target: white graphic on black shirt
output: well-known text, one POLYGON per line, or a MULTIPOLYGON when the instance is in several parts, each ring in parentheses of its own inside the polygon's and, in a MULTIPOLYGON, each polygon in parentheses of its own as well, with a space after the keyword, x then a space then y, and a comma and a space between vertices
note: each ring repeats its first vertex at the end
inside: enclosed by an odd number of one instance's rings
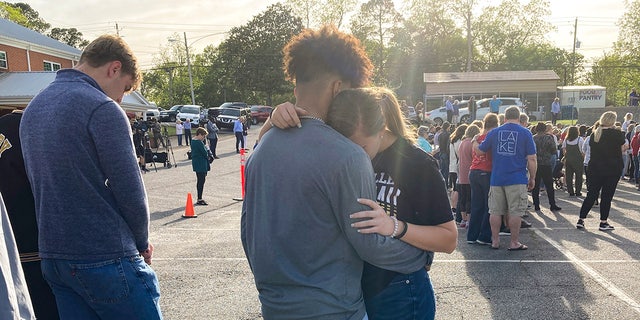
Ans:
POLYGON ((8 138, 3 134, 0 133, 0 158, 4 152, 12 147, 12 145, 8 138))
POLYGON ((393 216, 397 216, 398 211, 397 207, 398 199, 401 193, 400 189, 396 187, 392 177, 384 172, 376 173, 376 181, 377 195, 376 199, 380 205, 389 215, 393 216))

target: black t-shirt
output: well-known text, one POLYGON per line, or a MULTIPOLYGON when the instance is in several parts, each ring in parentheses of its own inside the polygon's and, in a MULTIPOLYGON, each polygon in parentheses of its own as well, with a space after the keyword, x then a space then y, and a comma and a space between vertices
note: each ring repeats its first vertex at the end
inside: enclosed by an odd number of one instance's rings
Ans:
POLYGON ((625 136, 622 131, 612 128, 602 129, 602 134, 599 141, 595 143, 594 134, 591 135, 589 141, 590 151, 589 172, 603 176, 621 175, 623 164, 621 147, 625 142, 625 136))
POLYGON ((35 204, 30 184, 26 172, 23 159, 19 137, 19 127, 22 115, 19 113, 12 113, 7 115, 0 117, 0 191, 3 196, 10 222, 12 227, 19 253, 32 253, 38 251, 38 232, 35 215, 35 204))
POLYGON ((443 130, 443 131, 438 137, 438 143, 440 150, 441 153, 449 155, 450 133, 448 130, 443 130))
MULTIPOLYGON (((437 225, 453 220, 444 180, 439 171, 437 161, 416 146, 409 144, 407 140, 399 138, 395 143, 374 158, 372 162, 376 177, 377 201, 390 215, 395 215, 400 220, 419 225, 437 225)), ((397 273, 379 268, 365 262, 362 282, 363 290, 365 297, 373 297, 385 288, 397 273)))

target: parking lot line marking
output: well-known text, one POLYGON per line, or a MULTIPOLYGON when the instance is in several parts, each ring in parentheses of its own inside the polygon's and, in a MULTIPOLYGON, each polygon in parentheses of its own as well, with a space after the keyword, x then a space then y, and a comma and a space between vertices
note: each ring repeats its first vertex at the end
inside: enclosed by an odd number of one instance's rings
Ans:
POLYGON ((238 228, 181 228, 167 227, 169 228, 164 228, 164 230, 168 230, 185 231, 240 231, 240 229, 238 228))
MULTIPOLYGON (((570 263, 572 264, 576 262, 567 260, 518 260, 514 259, 498 260, 476 260, 454 259, 443 260, 437 259, 435 263, 570 263)), ((242 257, 217 258, 197 257, 176 257, 174 258, 153 258, 153 260, 164 261, 214 261, 218 260, 225 261, 233 261, 246 260, 246 258, 242 257)), ((634 260, 581 260, 586 263, 639 263, 640 261, 634 260)))
POLYGON ((202 257, 190 258, 186 257, 182 258, 178 257, 172 258, 155 258, 154 256, 153 261, 245 261, 248 259, 244 258, 210 258, 202 257))
MULTIPOLYGON (((450 263, 550 263, 569 263, 573 264, 575 261, 567 260, 525 260, 507 259, 503 260, 497 259, 493 260, 485 259, 439 259, 439 258, 435 260, 435 263, 443 263, 441 262, 450 263)), ((582 262, 587 263, 640 263, 640 261, 636 260, 582 260, 582 262)))
POLYGON ((539 230, 533 230, 536 234, 554 247, 572 262, 579 267, 609 292, 621 300, 629 305, 632 309, 638 313, 640 313, 640 304, 639 304, 629 296, 595 270, 587 265, 586 262, 580 260, 572 253, 557 242, 549 237, 539 230))

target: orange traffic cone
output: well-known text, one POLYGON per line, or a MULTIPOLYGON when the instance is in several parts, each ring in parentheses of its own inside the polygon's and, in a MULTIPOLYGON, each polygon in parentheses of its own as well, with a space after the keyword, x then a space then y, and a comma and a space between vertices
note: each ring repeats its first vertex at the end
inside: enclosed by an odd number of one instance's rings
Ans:
POLYGON ((184 218, 197 218, 197 217, 194 212, 194 208, 193 204, 192 197, 191 193, 188 193, 187 198, 185 209, 185 214, 181 216, 184 218))

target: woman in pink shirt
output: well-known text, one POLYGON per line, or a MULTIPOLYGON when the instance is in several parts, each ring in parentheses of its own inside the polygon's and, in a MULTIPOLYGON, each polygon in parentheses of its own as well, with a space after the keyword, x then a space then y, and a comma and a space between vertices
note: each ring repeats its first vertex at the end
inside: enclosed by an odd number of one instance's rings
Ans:
POLYGON ((459 146, 458 153, 458 195, 457 212, 461 212, 462 220, 459 227, 466 228, 469 220, 468 216, 471 206, 471 188, 469 180, 469 173, 471 165, 473 153, 473 138, 480 133, 480 128, 472 123, 465 131, 464 137, 459 146))

